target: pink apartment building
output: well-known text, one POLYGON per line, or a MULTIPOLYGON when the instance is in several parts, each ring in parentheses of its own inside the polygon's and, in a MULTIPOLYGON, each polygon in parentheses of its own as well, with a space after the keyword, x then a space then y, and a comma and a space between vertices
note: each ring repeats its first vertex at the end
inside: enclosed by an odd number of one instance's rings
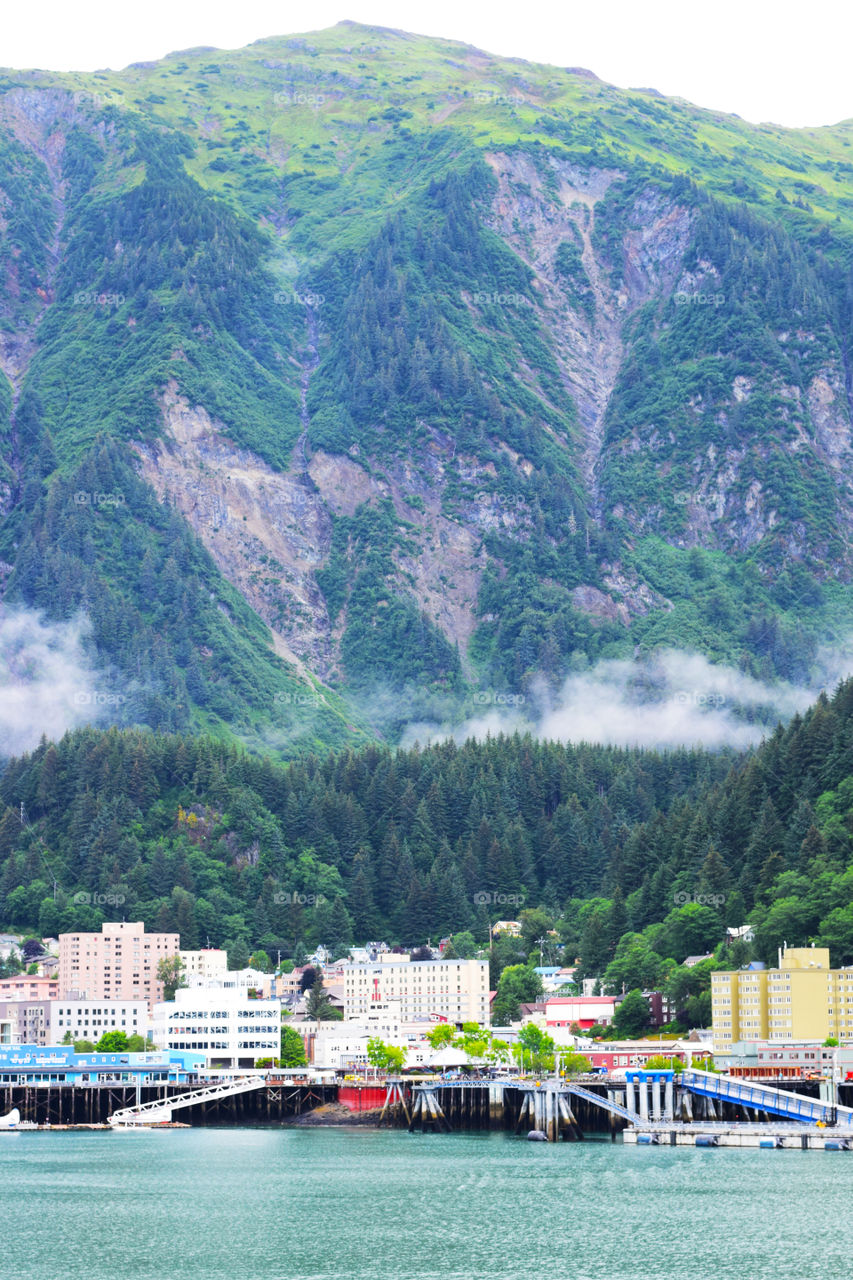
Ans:
POLYGON ((154 1004, 164 1000, 163 984, 157 980, 157 969, 160 959, 178 954, 181 937, 176 933, 146 933, 143 922, 103 923, 101 933, 81 933, 61 934, 59 938, 59 998, 68 998, 75 994, 90 1000, 146 1000, 150 1012, 154 1004))
POLYGON ((59 993, 59 984, 56 978, 21 974, 0 980, 0 1000, 46 1000, 57 997, 59 993))

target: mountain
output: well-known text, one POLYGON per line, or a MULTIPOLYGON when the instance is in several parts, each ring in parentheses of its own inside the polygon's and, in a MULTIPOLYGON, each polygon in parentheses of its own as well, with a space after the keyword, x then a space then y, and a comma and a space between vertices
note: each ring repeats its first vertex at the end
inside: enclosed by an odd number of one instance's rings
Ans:
POLYGON ((811 681, 820 647, 843 642, 850 620, 853 121, 809 131, 752 124, 644 90, 617 90, 583 69, 538 66, 403 32, 343 23, 325 32, 260 41, 240 51, 189 50, 118 72, 0 74, 0 580, 6 611, 35 610, 48 625, 84 617, 80 644, 97 693, 83 698, 122 724, 184 734, 201 731, 284 755, 396 736, 410 719, 461 717, 484 699, 522 698, 602 659, 641 657, 666 646, 698 653, 764 681, 811 681))

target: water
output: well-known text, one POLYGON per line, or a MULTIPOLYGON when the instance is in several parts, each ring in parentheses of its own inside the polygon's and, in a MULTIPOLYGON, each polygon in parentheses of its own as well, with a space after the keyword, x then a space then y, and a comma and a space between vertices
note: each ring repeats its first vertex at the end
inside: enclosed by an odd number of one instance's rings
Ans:
POLYGON ((850 1274, 847 1216, 853 1192, 853 1154, 749 1149, 706 1150, 624 1147, 604 1141, 556 1145, 534 1144, 505 1135, 421 1135, 360 1129, 199 1129, 110 1133, 21 1133, 0 1135, 1 1254, 3 1278, 33 1277, 37 1280, 509 1280, 711 1280, 840 1280, 850 1274))

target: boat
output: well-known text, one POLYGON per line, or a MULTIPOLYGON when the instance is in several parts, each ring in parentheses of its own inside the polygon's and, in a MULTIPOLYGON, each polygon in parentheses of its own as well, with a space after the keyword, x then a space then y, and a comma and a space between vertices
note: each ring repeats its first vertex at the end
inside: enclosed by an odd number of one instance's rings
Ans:
POLYGON ((20 1124, 20 1112, 16 1107, 7 1114, 0 1117, 0 1131, 17 1129, 20 1124))

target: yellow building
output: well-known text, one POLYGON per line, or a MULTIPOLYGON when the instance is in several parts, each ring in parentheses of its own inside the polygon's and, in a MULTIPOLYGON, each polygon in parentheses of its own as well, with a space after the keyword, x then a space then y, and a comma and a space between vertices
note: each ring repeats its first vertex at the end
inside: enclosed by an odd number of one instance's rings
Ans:
POLYGON ((829 949, 816 947, 800 948, 786 947, 779 957, 778 967, 771 969, 721 972, 712 975, 712 1014, 715 1048, 723 1051, 739 1040, 800 1041, 822 1041, 833 1035, 843 1042, 853 1040, 853 968, 831 970, 829 949))

